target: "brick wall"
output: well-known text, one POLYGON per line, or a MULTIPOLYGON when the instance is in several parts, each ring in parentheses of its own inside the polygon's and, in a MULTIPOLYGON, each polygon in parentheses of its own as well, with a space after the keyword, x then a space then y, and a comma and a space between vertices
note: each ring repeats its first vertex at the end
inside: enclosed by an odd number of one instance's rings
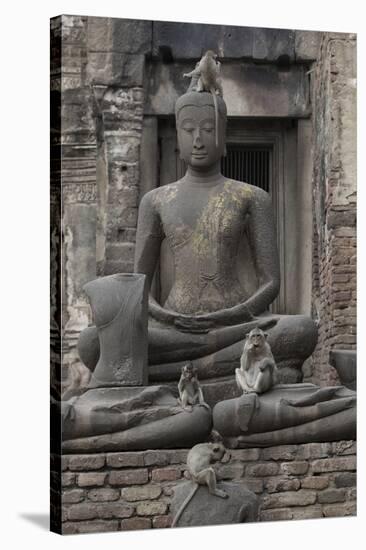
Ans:
MULTIPOLYGON (((62 482, 63 486, 62 503, 62 533, 66 534, 137 529, 165 528, 170 526, 171 520, 169 509, 174 486, 183 478, 187 450, 159 450, 139 452, 109 453, 89 455, 63 455, 62 460, 62 482)), ((218 478, 242 483, 260 497, 260 521, 299 519, 356 515, 356 444, 352 441, 341 442, 280 446, 263 449, 258 448, 233 450, 230 463, 217 467, 218 478)))
POLYGON ((346 35, 325 33, 322 42, 318 61, 313 74, 313 121, 314 143, 313 196, 314 228, 313 255, 313 315, 319 322, 319 338, 317 347, 313 356, 313 370, 310 380, 322 384, 335 384, 339 382, 336 371, 328 364, 329 350, 334 349, 356 349, 356 343, 356 83, 356 41, 354 35, 346 35))

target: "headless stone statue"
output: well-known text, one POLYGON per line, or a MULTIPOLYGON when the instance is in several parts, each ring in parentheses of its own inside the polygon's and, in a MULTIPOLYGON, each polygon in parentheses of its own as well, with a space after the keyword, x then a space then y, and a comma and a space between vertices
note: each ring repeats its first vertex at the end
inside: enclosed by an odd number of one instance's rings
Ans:
POLYGON ((128 450, 138 450, 150 448, 165 448, 185 446, 204 439, 211 430, 212 421, 210 409, 200 407, 188 413, 177 405, 176 395, 166 386, 147 386, 147 288, 144 274, 116 274, 86 283, 84 289, 89 297, 96 326, 86 329, 79 342, 80 355, 87 363, 89 350, 84 344, 90 341, 90 333, 100 348, 99 360, 89 380, 88 389, 80 395, 77 391, 74 396, 67 390, 61 404, 55 404, 61 407, 63 442, 63 452, 74 452, 128 450))

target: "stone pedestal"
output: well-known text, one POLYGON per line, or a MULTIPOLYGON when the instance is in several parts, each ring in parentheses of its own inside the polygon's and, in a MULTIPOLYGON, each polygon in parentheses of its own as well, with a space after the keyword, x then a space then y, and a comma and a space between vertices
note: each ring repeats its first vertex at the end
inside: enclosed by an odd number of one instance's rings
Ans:
MULTIPOLYGON (((254 522, 258 520, 258 499, 254 493, 246 488, 243 484, 220 482, 217 489, 224 490, 229 497, 225 499, 210 494, 206 486, 200 486, 188 504, 177 523, 176 527, 191 526, 216 525, 237 523, 254 522)), ((172 517, 176 517, 175 516, 186 499, 193 489, 194 485, 190 480, 176 486, 171 506, 172 517)))

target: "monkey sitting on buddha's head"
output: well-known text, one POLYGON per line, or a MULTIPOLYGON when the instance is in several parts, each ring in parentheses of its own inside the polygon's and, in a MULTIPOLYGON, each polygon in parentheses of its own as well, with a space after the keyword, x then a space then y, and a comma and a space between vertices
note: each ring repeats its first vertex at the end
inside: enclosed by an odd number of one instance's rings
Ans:
POLYGON ((258 328, 254 328, 246 337, 240 363, 240 368, 237 368, 235 372, 237 385, 245 393, 252 393, 261 394, 271 389, 277 382, 277 369, 273 355, 270 346, 267 341, 267 334, 258 328))
POLYGON ((192 412, 193 406, 197 404, 210 410, 209 405, 204 400, 203 393, 197 377, 197 371, 190 362, 182 367, 181 376, 178 384, 179 398, 178 402, 179 402, 184 410, 192 412))

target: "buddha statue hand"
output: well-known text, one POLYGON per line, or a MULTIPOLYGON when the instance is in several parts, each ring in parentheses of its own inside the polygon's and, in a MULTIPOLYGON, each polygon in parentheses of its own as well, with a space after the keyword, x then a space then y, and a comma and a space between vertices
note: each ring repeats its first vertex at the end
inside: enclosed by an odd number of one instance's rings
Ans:
POLYGON ((202 333, 206 333, 215 327, 215 319, 206 319, 205 316, 194 316, 186 314, 182 314, 175 311, 164 308, 151 297, 150 296, 149 305, 149 310, 152 316, 158 321, 172 325, 179 330, 183 332, 202 333))
POLYGON ((211 329, 215 328, 215 324, 213 320, 208 320, 193 316, 183 316, 178 315, 174 321, 174 326, 179 330, 183 332, 200 333, 208 333, 211 329))

